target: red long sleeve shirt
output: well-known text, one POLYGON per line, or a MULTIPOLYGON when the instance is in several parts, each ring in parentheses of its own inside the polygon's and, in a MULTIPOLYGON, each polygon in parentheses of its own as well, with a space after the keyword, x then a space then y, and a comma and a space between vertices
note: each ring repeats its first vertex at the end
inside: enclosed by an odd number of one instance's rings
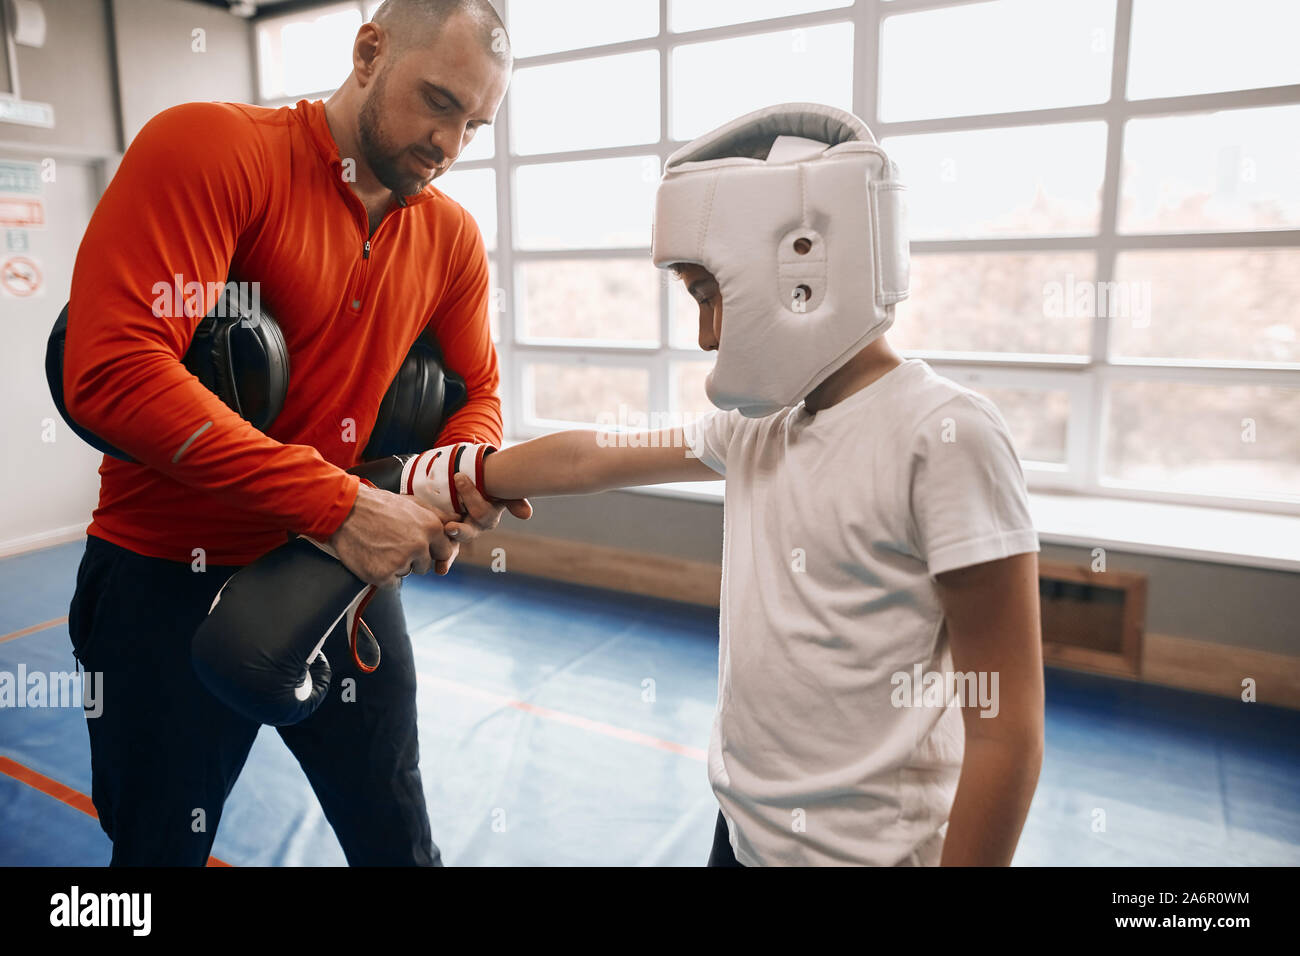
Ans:
POLYGON ((349 186, 321 101, 300 101, 294 108, 271 109, 230 103, 194 103, 171 108, 152 119, 135 138, 93 214, 77 255, 72 284, 63 384, 72 418, 135 458, 138 464, 103 458, 100 499, 87 532, 145 555, 190 563, 200 548, 210 564, 246 564, 283 542, 288 531, 326 539, 344 522, 355 500, 359 480, 346 474, 366 445, 382 398, 411 346, 427 326, 438 339, 448 367, 466 378, 469 400, 448 422, 439 441, 501 442, 498 362, 490 334, 488 265, 481 234, 465 210, 432 186, 393 205, 371 236, 366 210, 349 186), (260 284, 261 302, 282 327, 290 355, 290 388, 284 408, 266 435, 257 431, 206 389, 181 363, 199 321, 215 303, 213 291, 230 276, 260 284), (178 281, 201 283, 205 292, 179 314, 158 317, 156 302, 173 298, 178 281))

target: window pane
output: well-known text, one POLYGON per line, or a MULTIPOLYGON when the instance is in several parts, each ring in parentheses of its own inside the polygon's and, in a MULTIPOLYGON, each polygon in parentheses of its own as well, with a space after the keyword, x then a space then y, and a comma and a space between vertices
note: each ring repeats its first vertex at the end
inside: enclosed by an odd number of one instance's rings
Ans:
POLYGON ((547 0, 508 0, 508 27, 515 57, 525 57, 652 36, 658 32, 658 0, 548 0, 547 0))
POLYGON ((1295 105, 1184 116, 1134 119, 1126 124, 1118 227, 1124 232, 1174 232, 1294 228, 1300 224, 1300 108, 1295 105))
POLYGON ((485 126, 478 129, 470 143, 462 151, 456 163, 467 163, 491 159, 495 154, 495 129, 491 126, 485 126))
POLYGON ((501 338, 500 331, 501 318, 505 300, 504 290, 500 284, 495 257, 489 257, 489 280, 491 292, 489 302, 489 314, 492 339, 494 343, 499 343, 501 338))
POLYGON ((515 198, 519 248, 532 249, 599 248, 619 247, 649 248, 655 194, 659 179, 659 159, 653 155, 613 159, 522 166, 517 169, 515 198))
POLYGON ((1105 123, 1081 123, 895 137, 883 142, 888 154, 899 164, 903 181, 907 183, 911 239, 976 238, 998 236, 1092 235, 1098 230, 1106 137, 1105 123))
POLYGON ((1066 391, 1007 387, 985 387, 981 385, 975 389, 995 403, 1008 425, 1017 454, 1021 460, 1050 464, 1065 464, 1067 426, 1070 408, 1069 395, 1066 391))
POLYGON ((1300 361, 1300 249, 1218 249, 1208 250, 1122 252, 1117 259, 1116 280, 1132 289, 1141 290, 1148 307, 1131 315, 1112 315, 1111 348, 1115 356, 1288 363, 1300 361), (1203 281, 1189 281, 1190 276, 1203 277, 1203 281))
POLYGON ((549 363, 532 363, 527 368, 527 396, 531 406, 529 420, 546 419, 594 426, 599 419, 618 421, 619 406, 623 405, 631 412, 647 412, 649 403, 649 372, 644 369, 624 367, 549 363))
POLYGON ((258 24, 262 98, 269 99, 335 90, 347 76, 353 44, 362 22, 360 11, 355 4, 343 4, 320 11, 258 24))
POLYGON ((517 310, 518 334, 521 339, 582 340, 620 344, 658 346, 659 342, 658 310, 660 283, 658 272, 646 259, 587 260, 525 262, 518 270, 520 306, 517 310))
POLYGON ((742 0, 670 0, 670 12, 669 19, 673 32, 680 32, 702 29, 732 23, 752 22, 759 20, 849 6, 853 0, 742 0))
POLYGON ((1300 5, 1293 0, 1235 0, 1229 5, 1220 0, 1134 0, 1127 96, 1136 99, 1205 93, 1300 83, 1300 57, 1295 46, 1300 33, 1300 5))
POLYGON ((752 110, 777 103, 803 101, 827 104, 848 110, 852 108, 853 26, 847 22, 711 42, 683 45, 672 50, 671 136, 686 141, 752 110))
POLYGON ((1058 0, 1047 5, 1040 0, 1001 0, 993 2, 893 16, 884 19, 881 37, 881 119, 893 121, 1038 109, 1105 102, 1109 95, 1116 0, 1058 0))
POLYGON ((887 335, 893 347, 917 351, 991 352, 1088 355, 1093 311, 1077 307, 1073 289, 1095 279, 1095 257, 1090 253, 991 253, 929 254, 912 256, 911 297, 897 307, 897 320, 887 335))
POLYGON ((659 55, 656 50, 582 60, 516 71, 511 87, 512 147, 516 153, 525 154, 657 142, 659 138, 659 55), (582 103, 579 114, 567 120, 557 116, 557 103, 582 103))
POLYGON ((483 236, 486 248, 492 250, 496 248, 497 228, 497 214, 494 171, 490 169, 460 171, 454 169, 436 179, 434 185, 466 209, 475 220, 483 236))
POLYGON ((672 363, 672 393, 673 411, 681 416, 683 425, 717 409, 708 398, 705 389, 705 381, 714 363, 707 361, 694 361, 672 363))
POLYGON ((1107 430, 1107 477, 1169 491, 1245 496, 1296 497, 1300 482, 1300 389, 1258 386, 1211 386, 1155 382, 1124 382, 1111 385, 1107 430))

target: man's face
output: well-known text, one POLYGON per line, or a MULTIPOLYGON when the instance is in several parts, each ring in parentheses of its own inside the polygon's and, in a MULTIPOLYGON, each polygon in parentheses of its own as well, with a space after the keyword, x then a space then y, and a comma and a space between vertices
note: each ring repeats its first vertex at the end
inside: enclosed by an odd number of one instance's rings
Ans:
POLYGON ((675 271, 689 293, 699 304, 699 347, 706 351, 714 351, 719 347, 722 331, 722 299, 719 285, 715 277, 704 267, 692 264, 683 264, 676 267, 675 271))
POLYGON ((364 160, 381 183, 399 196, 414 195, 449 168, 478 131, 494 119, 510 79, 509 60, 485 49, 473 24, 465 17, 451 17, 431 45, 409 48, 399 59, 383 62, 366 98, 358 119, 359 138, 364 160))

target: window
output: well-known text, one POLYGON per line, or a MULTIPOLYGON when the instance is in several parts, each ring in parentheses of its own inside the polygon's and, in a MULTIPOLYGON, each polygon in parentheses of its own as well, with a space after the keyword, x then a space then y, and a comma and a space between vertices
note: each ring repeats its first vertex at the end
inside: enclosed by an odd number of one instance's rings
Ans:
POLYGON ((301 13, 262 20, 257 24, 259 88, 262 103, 280 100, 292 101, 304 96, 324 95, 333 91, 348 74, 352 47, 357 31, 363 22, 361 8, 355 3, 340 3, 301 13))
MULTIPOLYGON (((713 359, 698 349, 698 309, 674 278, 652 268, 648 254, 655 189, 663 162, 683 142, 750 109, 781 101, 810 100, 847 108, 861 116, 900 166, 909 188, 913 297, 899 306, 890 341, 996 402, 1016 441, 1031 488, 1300 512, 1300 74, 1300 5, 1288 0, 696 0, 501 0, 518 59, 503 119, 481 135, 439 185, 479 221, 493 263, 493 325, 501 353, 507 434, 521 439, 559 428, 622 420, 634 427, 666 412, 688 417, 711 411, 704 387, 713 359)), ((376 4, 339 3, 258 20, 263 100, 271 103, 325 93, 360 21, 376 4)))
POLYGON ((1300 26, 1300 8, 1287 0, 1131 0, 924 2, 893 0, 880 6, 878 100, 863 114, 910 184, 914 297, 899 306, 891 341, 997 402, 1017 444, 1031 487, 1296 512, 1300 504, 1300 270, 1300 62, 1288 47, 1300 26))

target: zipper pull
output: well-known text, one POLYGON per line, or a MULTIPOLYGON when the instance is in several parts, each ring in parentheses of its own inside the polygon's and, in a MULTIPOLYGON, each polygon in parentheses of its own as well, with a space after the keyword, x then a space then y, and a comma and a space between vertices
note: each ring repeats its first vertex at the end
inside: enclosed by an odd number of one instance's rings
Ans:
POLYGON ((369 259, 370 249, 371 243, 369 239, 366 239, 363 246, 363 259, 369 259))

